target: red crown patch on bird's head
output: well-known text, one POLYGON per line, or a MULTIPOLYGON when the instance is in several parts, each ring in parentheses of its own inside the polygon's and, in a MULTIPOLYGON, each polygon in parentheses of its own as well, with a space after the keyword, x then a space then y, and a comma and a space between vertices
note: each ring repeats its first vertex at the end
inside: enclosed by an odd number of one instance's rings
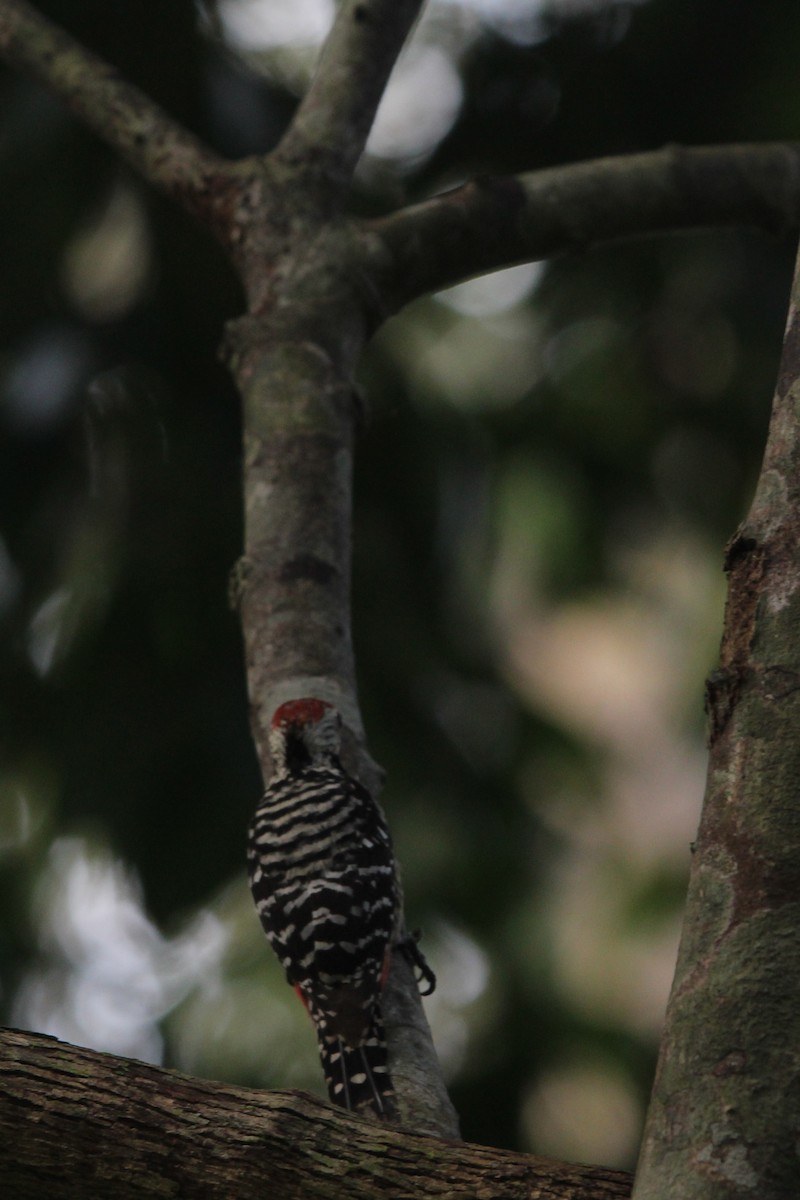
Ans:
POLYGON ((312 697, 285 702, 274 713, 271 720, 271 727, 275 729, 292 725, 299 726, 318 722, 333 706, 327 702, 312 697))

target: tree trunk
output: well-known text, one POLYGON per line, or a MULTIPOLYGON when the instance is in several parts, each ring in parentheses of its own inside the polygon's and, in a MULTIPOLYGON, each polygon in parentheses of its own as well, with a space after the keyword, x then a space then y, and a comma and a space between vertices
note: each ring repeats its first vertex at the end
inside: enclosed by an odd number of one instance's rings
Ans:
POLYGON ((800 1104, 800 667, 800 266, 798 262, 763 467, 750 514, 728 545, 725 566, 730 582, 719 668, 709 679, 707 691, 710 755, 706 795, 693 861, 684 928, 635 1189, 636 1200, 678 1196, 712 1200, 750 1195, 766 1200, 783 1200, 800 1195, 800 1159, 797 1139, 800 1104))

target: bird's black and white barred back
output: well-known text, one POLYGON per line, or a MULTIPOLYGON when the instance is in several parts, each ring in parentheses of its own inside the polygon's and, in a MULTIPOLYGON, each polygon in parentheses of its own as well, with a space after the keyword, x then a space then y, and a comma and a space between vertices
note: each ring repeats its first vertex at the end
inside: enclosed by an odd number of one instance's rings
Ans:
MULTIPOLYGON (((364 786, 345 771, 340 759, 341 720, 334 706, 313 697, 282 704, 272 717, 270 740, 274 774, 250 826, 248 850, 250 885, 266 936, 310 1014, 316 1030, 325 1077, 331 1099, 353 1110, 368 1105, 381 1117, 392 1115, 393 1106, 380 998, 388 970, 392 944, 397 938, 401 904, 391 839, 380 807, 364 786)), ((414 956, 432 988, 433 979, 417 951, 414 956)))

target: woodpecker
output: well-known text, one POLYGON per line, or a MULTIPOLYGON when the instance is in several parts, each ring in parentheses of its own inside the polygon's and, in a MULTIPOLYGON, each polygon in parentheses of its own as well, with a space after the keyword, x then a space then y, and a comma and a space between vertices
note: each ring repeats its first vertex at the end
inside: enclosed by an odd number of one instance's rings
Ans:
POLYGON ((249 828, 248 863, 250 886, 266 936, 314 1023, 327 1090, 333 1101, 351 1110, 370 1108, 379 1118, 391 1118, 395 1112, 381 1008, 381 993, 388 975, 392 944, 400 944, 432 992, 435 980, 413 939, 400 936, 401 896, 389 832, 381 808, 366 788, 345 770, 340 759, 342 722, 338 711, 326 701, 310 698, 284 702, 272 716, 269 742, 274 772, 249 828))

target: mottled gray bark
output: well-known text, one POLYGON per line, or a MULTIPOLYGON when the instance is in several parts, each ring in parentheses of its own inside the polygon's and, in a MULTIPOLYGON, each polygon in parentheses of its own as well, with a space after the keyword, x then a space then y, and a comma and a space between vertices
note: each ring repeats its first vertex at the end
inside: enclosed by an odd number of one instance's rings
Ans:
POLYGON ((693 857, 685 923, 634 1195, 639 1200, 679 1196, 700 1200, 751 1196, 763 1200, 786 1200, 800 1195, 800 322, 800 273, 797 269, 764 462, 751 511, 727 547, 725 564, 730 584, 719 668, 708 681, 710 763, 702 817, 693 857))
MULTIPOLYGON (((232 584, 243 619, 254 732, 265 776, 271 771, 265 731, 276 703, 310 692, 333 700, 346 716, 350 765, 374 788, 381 775, 366 753, 357 704, 349 611, 351 478, 359 409, 352 378, 365 341, 386 316, 416 296, 486 270, 604 241, 678 228, 738 224, 770 230, 799 224, 800 174, 796 144, 666 151, 478 182, 374 222, 352 220, 346 211, 349 185, 392 65, 421 5, 421 0, 344 0, 314 81, 283 141, 274 154, 226 163, 22 0, 0 0, 0 56, 41 80, 149 181, 169 194, 221 241, 243 283, 248 311, 226 332, 225 349, 243 399, 246 545, 232 584)), ((794 309, 765 472, 754 509, 728 552, 731 592, 721 674, 710 682, 712 763, 679 967, 642 1162, 639 1196, 798 1195, 796 1168, 798 936, 797 702, 800 661, 796 590, 798 476, 794 419, 796 338, 794 309)), ((398 966, 391 975, 387 1010, 391 1060, 406 1121, 418 1128, 456 1131, 410 971, 398 966)), ((70 1104, 89 1130, 104 1118, 91 1072, 74 1082, 47 1144, 41 1137, 54 1083, 45 1069, 45 1058, 19 1057, 13 1112, 39 1154, 52 1156, 52 1139, 73 1132, 72 1151, 81 1162, 82 1124, 69 1124, 70 1104)), ((563 1187, 521 1184, 512 1195, 611 1195, 594 1175, 593 1191, 570 1192, 569 1171, 559 1166, 563 1187)), ((104 1145, 112 1163, 114 1140, 134 1154, 143 1110, 115 1125, 104 1145)), ((155 1072, 154 1123, 162 1119, 171 1087, 155 1072)), ((462 1195, 503 1195, 500 1185, 471 1180, 462 1195)), ((438 1194, 456 1194, 459 1176, 452 1163, 438 1194)), ((324 1114, 324 1128, 352 1129, 345 1114, 324 1114)), ((175 1141, 175 1153, 190 1158, 198 1142, 175 1141)), ((233 1113, 245 1094, 227 1089, 225 1103, 233 1113)), ((526 1178, 516 1159, 502 1179, 526 1178)), ((397 1134, 372 1131, 382 1147, 397 1134)), ((303 1120, 285 1125, 298 1140, 303 1120)), ((368 1170, 383 1174, 386 1155, 368 1170)))
POLYGON ((43 82, 79 118, 114 147, 144 177, 191 209, 196 196, 203 196, 210 183, 227 164, 138 89, 121 78, 117 71, 38 13, 26 0, 1 0, 0 5, 0 54, 11 64, 43 82))
MULTIPOLYGON (((232 582, 243 625, 253 733, 265 780, 270 776, 268 733, 271 714, 284 699, 313 695, 333 701, 344 716, 346 764, 377 794, 382 774, 366 752, 356 693, 350 621, 351 529, 353 447, 361 410, 352 381, 357 361, 375 317, 376 294, 363 269, 365 239, 344 218, 345 195, 391 67, 416 16, 422 0, 347 0, 341 5, 310 90, 280 146, 272 155, 225 165, 136 91, 19 0, 0 4, 0 50, 47 81, 77 113, 120 150, 148 178, 178 199, 222 241, 244 285, 248 312, 227 329, 224 348, 243 401, 245 546, 232 582)), ((400 1113, 405 1124, 457 1136, 457 1118, 447 1096, 414 979, 395 954, 384 1014, 400 1113)))
MULTIPOLYGON (((661 150, 556 167, 509 177, 486 177, 373 221, 348 223, 361 237, 351 265, 370 295, 372 326, 407 301, 472 275, 605 242, 676 230, 738 226, 773 232, 796 228, 800 222, 800 143, 781 143, 706 147, 671 146, 661 150)), ((352 22, 341 21, 327 45, 319 71, 280 147, 271 156, 232 163, 219 157, 111 68, 41 16, 26 0, 0 0, 0 56, 39 79, 150 182, 170 195, 231 246, 236 211, 258 173, 257 166, 271 160, 274 178, 294 179, 297 206, 312 191, 320 200, 319 180, 339 213, 394 57, 424 0, 346 4, 352 22), (336 52, 344 55, 349 69, 337 67, 336 52)), ((259 199, 269 205, 269 191, 259 199)))
POLYGON ((800 213, 800 143, 695 147, 674 146, 635 155, 600 159, 508 177, 486 177, 378 220, 371 225, 389 252, 386 291, 393 306, 477 274, 518 262, 542 259, 614 240, 690 228, 738 226, 778 231, 796 227, 800 213))

